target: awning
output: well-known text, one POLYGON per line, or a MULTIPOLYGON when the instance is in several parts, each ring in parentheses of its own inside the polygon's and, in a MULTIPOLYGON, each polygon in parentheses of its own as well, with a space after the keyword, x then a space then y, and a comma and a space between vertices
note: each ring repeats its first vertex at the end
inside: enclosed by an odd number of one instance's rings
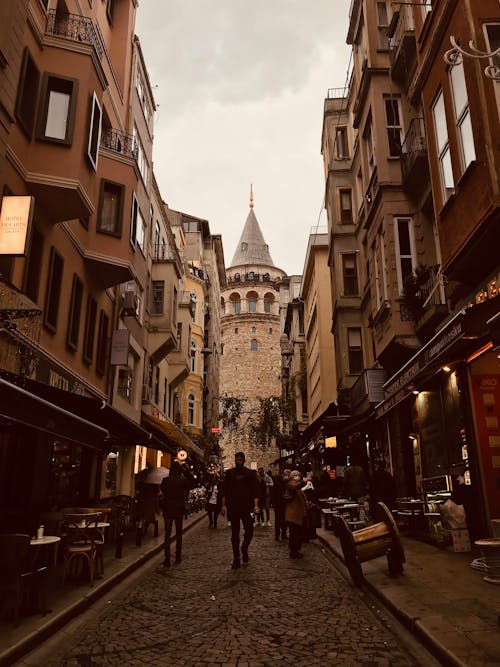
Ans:
POLYGON ((109 443, 109 432, 105 429, 36 395, 29 391, 0 378, 0 418, 6 421, 25 425, 47 433, 56 437, 100 450, 109 443))
POLYGON ((109 432, 108 447, 119 446, 131 446, 140 445, 166 452, 166 447, 148 431, 144 429, 137 423, 103 400, 73 393, 27 378, 0 370, 0 375, 8 381, 78 417, 100 427, 109 432))
POLYGON ((178 448, 189 450, 201 457, 204 456, 203 450, 199 447, 180 429, 176 425, 169 421, 157 418, 143 412, 141 418, 141 423, 145 426, 152 429, 156 433, 157 437, 162 439, 169 445, 178 448))
POLYGON ((413 383, 433 374, 442 364, 459 359, 464 359, 484 341, 490 339, 497 343, 498 329, 495 324, 497 315, 500 310, 500 296, 496 296, 481 303, 464 308, 454 315, 407 363, 384 384, 384 391, 386 398, 375 407, 375 414, 378 419, 400 402, 409 396, 415 387, 413 383))

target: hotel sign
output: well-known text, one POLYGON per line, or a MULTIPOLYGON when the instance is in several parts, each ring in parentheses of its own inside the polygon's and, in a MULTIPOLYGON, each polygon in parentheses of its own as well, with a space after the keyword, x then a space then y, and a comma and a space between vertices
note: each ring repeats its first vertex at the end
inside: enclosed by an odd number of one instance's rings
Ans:
POLYGON ((0 255, 22 256, 26 254, 26 250, 34 205, 34 201, 33 197, 27 196, 3 196, 0 214, 0 255))

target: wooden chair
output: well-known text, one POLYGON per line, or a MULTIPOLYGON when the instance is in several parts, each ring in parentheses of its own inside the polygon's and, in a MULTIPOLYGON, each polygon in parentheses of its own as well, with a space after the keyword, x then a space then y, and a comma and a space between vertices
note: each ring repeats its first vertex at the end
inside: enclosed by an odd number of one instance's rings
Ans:
POLYGON ((10 603, 13 614, 14 627, 18 625, 23 604, 31 599, 36 600, 36 610, 46 614, 45 587, 45 579, 46 567, 30 570, 28 565, 29 559, 28 553, 30 548, 30 536, 23 534, 2 534, 0 538, 0 590, 2 594, 0 598, 5 603, 10 603))
POLYGON ((82 560, 87 564, 89 573, 90 584, 92 585, 95 577, 95 570, 96 560, 98 556, 100 533, 97 523, 102 519, 102 512, 96 511, 86 513, 82 512, 74 513, 64 513, 64 542, 63 549, 64 553, 63 568, 63 584, 74 565, 78 560, 82 560))

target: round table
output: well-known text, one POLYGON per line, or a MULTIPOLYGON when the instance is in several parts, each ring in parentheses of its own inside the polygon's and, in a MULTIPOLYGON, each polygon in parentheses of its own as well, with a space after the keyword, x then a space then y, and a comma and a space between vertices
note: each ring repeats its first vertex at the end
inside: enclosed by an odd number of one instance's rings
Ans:
POLYGON ((40 548, 42 546, 54 545, 54 565, 58 564, 57 563, 57 552, 59 543, 61 540, 60 536, 45 535, 40 538, 31 538, 30 543, 30 547, 35 547, 34 552, 31 559, 32 567, 34 567, 38 559, 40 548))

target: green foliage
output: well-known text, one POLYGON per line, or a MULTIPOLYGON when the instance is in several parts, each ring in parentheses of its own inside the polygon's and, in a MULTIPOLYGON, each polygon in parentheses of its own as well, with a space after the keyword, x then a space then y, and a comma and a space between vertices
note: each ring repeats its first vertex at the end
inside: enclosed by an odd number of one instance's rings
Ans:
POLYGON ((240 419, 246 399, 240 397, 225 395, 219 398, 221 404, 220 417, 224 429, 228 429, 230 431, 234 431, 240 427, 240 419))

